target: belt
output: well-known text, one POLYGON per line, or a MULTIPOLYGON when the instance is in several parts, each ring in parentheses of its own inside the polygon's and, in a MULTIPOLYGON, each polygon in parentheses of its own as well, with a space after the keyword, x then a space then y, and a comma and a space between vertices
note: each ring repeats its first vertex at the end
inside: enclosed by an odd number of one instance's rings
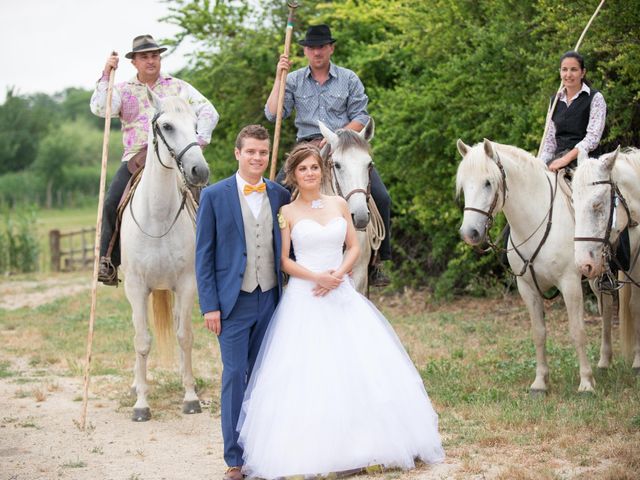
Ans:
POLYGON ((323 137, 323 135, 319 133, 317 134, 315 134, 304 137, 297 140, 298 143, 307 142, 311 142, 315 140, 322 139, 323 137))

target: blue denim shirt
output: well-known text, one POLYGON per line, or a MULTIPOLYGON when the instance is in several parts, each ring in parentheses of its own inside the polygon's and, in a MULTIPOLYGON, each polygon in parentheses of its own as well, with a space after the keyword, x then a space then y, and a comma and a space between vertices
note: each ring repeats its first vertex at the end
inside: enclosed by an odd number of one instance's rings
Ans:
MULTIPOLYGON (((361 81, 353 71, 335 65, 331 62, 328 80, 322 85, 312 78, 310 66, 292 72, 287 75, 283 113, 283 118, 287 118, 295 107, 296 113, 295 123, 297 130, 297 140, 314 135, 320 134, 318 119, 334 131, 345 126, 354 120, 364 125, 368 124, 369 118, 367 110, 368 99, 361 81)), ((276 115, 270 113, 265 104, 265 116, 271 122, 275 121, 276 115)))

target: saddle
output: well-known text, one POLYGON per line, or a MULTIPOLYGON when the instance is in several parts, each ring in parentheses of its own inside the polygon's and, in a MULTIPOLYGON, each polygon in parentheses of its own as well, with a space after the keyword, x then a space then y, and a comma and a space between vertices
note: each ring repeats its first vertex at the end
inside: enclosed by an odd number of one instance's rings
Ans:
MULTIPOLYGON (((105 256, 110 259, 115 245, 119 238, 121 224, 124 211, 131 201, 142 177, 145 165, 147 150, 148 149, 144 148, 128 161, 128 169, 132 174, 124 190, 118 205, 116 219, 115 227, 105 256)), ((200 193, 203 187, 194 187, 188 186, 185 190, 185 200, 183 203, 194 223, 199 202, 200 193)))

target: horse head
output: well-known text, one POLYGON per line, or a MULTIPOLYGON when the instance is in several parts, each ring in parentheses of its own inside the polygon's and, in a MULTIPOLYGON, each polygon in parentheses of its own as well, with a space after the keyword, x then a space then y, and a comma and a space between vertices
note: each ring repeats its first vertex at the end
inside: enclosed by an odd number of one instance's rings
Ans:
POLYGON ((160 98, 147 87, 147 97, 157 111, 151 122, 152 137, 157 159, 164 168, 170 169, 177 166, 188 185, 199 187, 206 185, 209 179, 209 168, 198 142, 196 127, 196 116, 188 102, 179 97, 170 97, 160 98))
POLYGON ((355 227, 360 230, 365 229, 370 219, 368 204, 371 188, 371 181, 370 176, 373 165, 369 143, 374 134, 374 122, 372 118, 361 132, 348 129, 340 129, 335 132, 331 131, 324 123, 318 122, 322 134, 331 148, 331 155, 329 165, 332 178, 334 192, 343 197, 348 203, 355 227))
POLYGON ((574 173, 572 184, 573 191, 572 196, 575 213, 575 263, 582 274, 589 278, 593 278, 601 275, 605 267, 605 257, 610 253, 611 245, 616 243, 619 235, 629 221, 628 211, 624 208, 615 208, 620 198, 616 183, 612 180, 612 172, 620 151, 619 147, 614 152, 605 154, 598 158, 581 157, 577 168, 574 173))
POLYGON ((462 238, 469 245, 479 245, 484 241, 496 215, 501 209, 504 203, 506 186, 503 168, 493 144, 488 140, 471 147, 466 144, 459 138, 456 147, 463 158, 457 170, 456 183, 456 194, 464 193, 465 204, 463 222, 459 231, 462 238))

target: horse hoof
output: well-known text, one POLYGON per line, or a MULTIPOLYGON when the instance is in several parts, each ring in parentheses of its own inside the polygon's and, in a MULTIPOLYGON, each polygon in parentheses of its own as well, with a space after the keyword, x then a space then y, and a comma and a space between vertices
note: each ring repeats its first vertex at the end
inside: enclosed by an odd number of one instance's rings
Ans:
POLYGON ((183 408, 182 412, 185 414, 191 414, 202 413, 201 406, 199 400, 194 400, 190 401, 187 401, 183 402, 183 408))
POLYGON ((537 389, 530 389, 529 394, 530 398, 535 398, 533 399, 541 398, 545 398, 547 394, 547 390, 537 389))
POLYGON ((145 407, 147 408, 134 408, 133 412, 132 419, 135 422, 142 422, 149 421, 151 418, 150 407, 145 407))

